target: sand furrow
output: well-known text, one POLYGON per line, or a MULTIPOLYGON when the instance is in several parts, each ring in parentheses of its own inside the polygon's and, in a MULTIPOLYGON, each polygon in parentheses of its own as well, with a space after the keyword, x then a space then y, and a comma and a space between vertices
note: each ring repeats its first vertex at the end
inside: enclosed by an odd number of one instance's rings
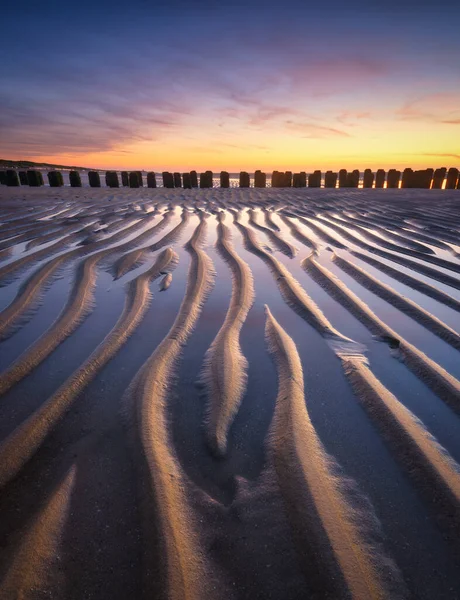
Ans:
POLYGON ((281 294, 286 303, 311 325, 325 337, 346 343, 352 342, 336 330, 330 323, 319 308, 308 295, 302 287, 285 267, 275 258, 261 247, 254 232, 235 220, 234 222, 241 232, 243 236, 245 246, 247 250, 261 258, 269 268, 272 274, 275 279, 281 294))
POLYGON ((0 286, 6 285, 21 274, 24 270, 37 262, 54 254, 74 242, 79 240, 82 236, 80 232, 66 236, 57 242, 43 249, 18 259, 0 268, 0 286))
POLYGON ((293 258, 297 253, 297 249, 285 241, 278 233, 267 227, 261 225, 257 222, 256 217, 257 213, 252 208, 249 212, 249 223, 255 228, 264 233, 268 237, 271 242, 277 249, 288 257, 293 258))
MULTIPOLYGON (((34 307, 39 304, 40 296, 44 293, 46 286, 50 284, 60 268, 75 259, 99 251, 97 255, 100 259, 104 259, 113 254, 125 251, 136 245, 141 237, 143 240, 145 235, 151 235, 157 226, 155 225, 136 237, 124 243, 112 247, 112 244, 121 241, 125 236, 124 232, 118 233, 89 245, 69 251, 58 256, 46 263, 30 276, 20 288, 13 302, 0 313, 0 339, 4 339, 16 331, 17 327, 32 316, 34 307)), ((129 228, 131 233, 139 228, 138 222, 129 228)), ((140 223, 145 226, 144 222, 140 223)))
POLYGON ((332 257, 335 263, 362 285, 378 296, 394 306, 409 316, 456 349, 460 351, 460 335, 454 330, 430 313, 411 300, 394 291, 391 287, 379 281, 374 277, 356 265, 336 254, 332 257))
POLYGON ((328 244, 342 249, 346 249, 346 246, 337 238, 332 236, 313 220, 309 218, 298 216, 299 221, 308 227, 321 239, 328 244))
MULTIPOLYGON (((403 254, 435 265, 460 274, 460 264, 441 258, 437 256, 416 251, 405 247, 401 245, 397 245, 386 241, 378 235, 374 234, 362 227, 354 224, 345 223, 343 224, 355 230, 363 237, 373 242, 379 246, 383 247, 393 252, 403 254)), ((341 220, 332 217, 328 218, 336 222, 341 220)))
POLYGON ((361 299, 357 296, 340 280, 323 266, 315 261, 311 256, 302 262, 303 267, 311 277, 319 283, 324 289, 367 327, 370 332, 389 344, 397 357, 401 358, 408 367, 429 387, 442 399, 456 411, 460 411, 460 382, 439 365, 414 346, 405 340, 390 327, 378 318, 361 299))
POLYGON ((375 376, 364 361, 353 358, 343 358, 343 365, 345 373, 351 383, 356 395, 389 444, 390 450, 395 454, 412 477, 432 496, 436 494, 438 509, 441 508, 441 502, 450 519, 458 525, 460 521, 459 517, 460 499, 460 467, 446 452, 426 429, 421 421, 414 416, 375 376))
POLYGON ((456 289, 460 289, 460 279, 455 278, 440 271, 395 253, 391 253, 371 245, 364 241, 357 235, 351 233, 345 229, 340 225, 327 221, 327 226, 336 231, 343 237, 359 247, 388 260, 395 262, 447 285, 456 289))
POLYGON ((48 434, 56 425, 70 407, 72 403, 97 374, 118 351, 140 323, 148 307, 150 297, 149 282, 158 277, 162 271, 173 269, 177 263, 178 257, 172 249, 168 248, 161 253, 151 268, 128 284, 126 302, 123 312, 112 330, 88 358, 46 402, 21 425, 6 438, 0 446, 0 488, 15 477, 24 464, 32 457, 48 434))
MULTIPOLYGON (((127 273, 141 265, 147 258, 150 253, 158 250, 167 245, 175 242, 188 222, 190 217, 189 211, 183 210, 181 218, 181 222, 169 232, 159 241, 142 248, 137 248, 121 257, 114 265, 114 278, 119 279, 127 273)), ((165 227, 173 215, 173 212, 168 212, 158 226, 158 228, 161 224, 161 230, 165 227)), ((136 243, 140 243, 151 236, 151 230, 148 236, 143 236, 143 240, 136 239, 136 243)))
POLYGON ((393 278, 394 279, 418 291, 459 312, 460 312, 460 301, 431 285, 411 276, 384 263, 357 251, 351 251, 351 254, 393 278))
POLYGON ((202 374, 208 399, 208 406, 206 428, 208 444, 214 455, 221 457, 226 454, 228 432, 238 410, 246 389, 247 375, 246 376, 247 362, 242 353, 239 338, 241 328, 253 303, 254 293, 251 271, 249 267, 236 253, 231 242, 230 230, 223 224, 223 212, 219 216, 217 251, 227 263, 232 273, 232 294, 226 316, 222 326, 207 352, 202 374))
POLYGON ((280 232, 280 229, 278 225, 274 222, 273 217, 274 212, 270 210, 266 209, 265 208, 263 212, 264 216, 264 220, 267 227, 275 231, 276 232, 280 232))
POLYGON ((279 216, 283 222, 289 229, 292 236, 304 245, 310 248, 317 254, 319 254, 320 250, 318 245, 315 240, 309 237, 301 230, 297 224, 290 219, 290 218, 280 214, 279 216))
POLYGON ((185 295, 177 316, 169 332, 135 377, 126 394, 127 407, 133 418, 132 428, 136 447, 140 453, 140 463, 145 469, 141 476, 145 484, 143 503, 145 511, 145 540, 144 591, 146 597, 153 597, 151 587, 155 585, 150 574, 153 570, 150 537, 154 528, 163 546, 163 559, 162 568, 166 588, 165 597, 172 600, 200 600, 213 597, 210 573, 203 547, 200 541, 200 527, 193 510, 188 488, 189 483, 183 471, 173 448, 168 419, 168 401, 173 377, 181 351, 195 326, 213 280, 213 264, 201 247, 206 228, 204 216, 186 247, 191 256, 191 261, 185 295), (155 529, 153 513, 157 515, 158 523, 155 529))
POLYGON ((387 598, 378 568, 377 560, 356 522, 356 515, 342 492, 339 478, 331 460, 326 453, 310 419, 305 402, 302 366, 295 344, 278 323, 266 306, 266 341, 278 372, 278 393, 270 437, 269 448, 275 467, 279 484, 298 548, 299 556, 307 577, 313 570, 318 572, 320 597, 337 598, 348 597, 365 600, 387 598))
POLYGON ((76 468, 74 465, 54 492, 47 503, 37 516, 29 529, 23 536, 14 554, 7 564, 0 582, 0 596, 6 600, 34 600, 40 597, 48 597, 53 584, 53 577, 59 577, 60 566, 59 561, 59 548, 63 529, 67 518, 71 496, 76 474, 76 468))

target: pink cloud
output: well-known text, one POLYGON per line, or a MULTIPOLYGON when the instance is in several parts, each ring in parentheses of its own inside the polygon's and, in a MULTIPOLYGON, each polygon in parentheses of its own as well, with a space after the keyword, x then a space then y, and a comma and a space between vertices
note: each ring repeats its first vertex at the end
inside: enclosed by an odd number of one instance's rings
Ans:
POLYGON ((430 94, 404 104, 396 113, 399 118, 403 120, 418 120, 431 121, 448 124, 460 125, 460 92, 454 93, 440 93, 430 94))

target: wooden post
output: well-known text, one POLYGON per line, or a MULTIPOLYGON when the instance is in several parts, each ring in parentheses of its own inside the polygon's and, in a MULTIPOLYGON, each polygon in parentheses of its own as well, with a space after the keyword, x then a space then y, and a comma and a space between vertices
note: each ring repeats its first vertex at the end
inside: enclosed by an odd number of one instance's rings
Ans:
POLYGON ((143 187, 143 178, 142 171, 136 171, 139 181, 139 187, 143 187))
POLYGON ((356 188, 358 187, 359 183, 359 170, 355 170, 350 173, 347 173, 347 179, 345 187, 356 188))
POLYGON ((90 187, 101 187, 100 177, 99 172, 95 171, 89 171, 88 174, 88 178, 90 187))
POLYGON ((308 187, 316 188, 320 188, 321 186, 321 171, 317 170, 308 176, 308 187))
POLYGON ((432 189, 442 189, 442 185, 446 176, 447 169, 443 167, 444 168, 439 168, 434 171, 433 179, 432 184, 432 189))
POLYGON ((49 172, 48 173, 48 179, 50 187, 60 187, 64 185, 62 173, 58 171, 51 171, 49 172))
POLYGON ((450 168, 447 174, 446 187, 445 189, 455 189, 459 178, 459 170, 456 168, 450 168))
POLYGON ((387 183, 387 188, 390 189, 395 189, 399 187, 399 184, 401 173, 399 170, 394 169, 390 169, 388 172, 387 183))
POLYGON ((190 173, 191 182, 192 188, 198 188, 198 179, 197 172, 194 170, 193 169, 190 173))
POLYGON ((130 188, 138 188, 140 187, 138 173, 133 171, 131 172, 129 172, 129 184, 130 188))
POLYGON ((250 186, 250 177, 248 173, 243 171, 241 171, 239 177, 239 187, 242 188, 249 188, 250 186))
POLYGON ((423 189, 430 189, 433 177, 434 170, 429 168, 428 169, 420 170, 416 171, 416 185, 415 187, 423 189))
POLYGON ((349 186, 348 185, 348 173, 346 169, 341 169, 338 174, 339 186, 340 188, 349 186))
POLYGON ((363 179, 363 188, 371 188, 373 187, 374 179, 374 175, 371 169, 365 169, 363 179))
POLYGON ((121 174, 122 185, 125 187, 129 187, 129 176, 127 171, 122 171, 121 174))
POLYGON ((73 187, 82 187, 82 184, 80 174, 78 171, 73 170, 69 172, 69 178, 70 186, 73 187))
POLYGON ((404 188, 409 188, 414 186, 412 186, 413 174, 413 170, 410 168, 405 168, 402 175, 402 182, 401 187, 404 188))
POLYGON ((41 172, 37 170, 28 170, 27 173, 28 182, 29 186, 34 187, 39 187, 43 185, 43 177, 41 172))
POLYGON ((119 186, 119 181, 118 176, 116 171, 107 171, 105 177, 106 185, 109 187, 114 188, 118 188, 119 186))
POLYGON ((163 187, 169 189, 174 188, 174 181, 173 174, 169 172, 164 172, 162 173, 163 183, 163 187))
POLYGON ((6 172, 6 185, 10 187, 17 187, 21 184, 20 183, 18 175, 16 171, 12 169, 8 169, 6 172))
POLYGON ((382 188, 384 187, 385 179, 385 170, 381 169, 378 169, 376 173, 375 182, 375 188, 382 188))
POLYGON ((338 176, 336 172, 332 172, 330 170, 326 172, 325 177, 325 188, 336 188, 338 176))
POLYGON ((221 171, 220 176, 220 187, 223 188, 230 188, 229 173, 225 171, 221 171))
POLYGON ((27 172, 25 171, 19 171, 18 175, 19 175, 20 184, 23 185, 28 185, 27 174, 27 172))
POLYGON ((147 187, 150 188, 155 188, 157 187, 156 180, 155 172, 148 172, 147 175, 147 187))
POLYGON ((182 186, 181 174, 178 172, 174 172, 173 176, 174 178, 174 187, 179 188, 183 187, 182 186))
POLYGON ((284 183, 284 187, 292 187, 292 173, 291 171, 287 171, 285 172, 284 183))
POLYGON ((183 188, 186 189, 190 189, 192 188, 191 175, 190 173, 183 173, 182 176, 183 184, 183 188))
POLYGON ((271 187, 274 188, 279 187, 279 174, 276 170, 272 172, 271 181, 271 187))
POLYGON ((200 176, 200 188, 212 188, 213 186, 213 175, 212 171, 206 171, 205 173, 201 173, 200 176))
POLYGON ((6 172, 5 170, 1 170, 0 173, 0 184, 2 185, 6 185, 6 172))
POLYGON ((266 186, 266 173, 265 173, 260 170, 256 170, 254 176, 254 187, 259 188, 265 188, 266 186))

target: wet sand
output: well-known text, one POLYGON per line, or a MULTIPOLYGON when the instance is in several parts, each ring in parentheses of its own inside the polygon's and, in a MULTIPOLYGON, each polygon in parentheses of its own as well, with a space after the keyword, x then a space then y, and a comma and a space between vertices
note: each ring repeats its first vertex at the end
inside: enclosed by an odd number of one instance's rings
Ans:
POLYGON ((43 598, 98 599, 154 598, 178 600, 225 599, 329 599, 460 598, 460 352, 460 197, 457 191, 394 190, 222 189, 193 190, 1 188, 0 201, 0 598, 34 600, 43 598))

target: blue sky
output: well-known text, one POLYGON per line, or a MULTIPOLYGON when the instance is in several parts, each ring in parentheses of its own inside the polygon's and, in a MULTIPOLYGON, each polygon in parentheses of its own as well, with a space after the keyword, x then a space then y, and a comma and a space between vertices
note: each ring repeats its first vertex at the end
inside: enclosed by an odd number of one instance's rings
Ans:
POLYGON ((0 111, 0 154, 5 158, 55 159, 112 167, 128 166, 178 168, 206 165, 216 168, 250 168, 291 165, 294 160, 308 167, 318 155, 319 168, 333 167, 341 161, 381 161, 375 165, 425 164, 430 158, 460 163, 460 4, 397 2, 378 3, 288 2, 281 3, 145 2, 21 3, 20 7, 8 6, 2 13, 0 111))

